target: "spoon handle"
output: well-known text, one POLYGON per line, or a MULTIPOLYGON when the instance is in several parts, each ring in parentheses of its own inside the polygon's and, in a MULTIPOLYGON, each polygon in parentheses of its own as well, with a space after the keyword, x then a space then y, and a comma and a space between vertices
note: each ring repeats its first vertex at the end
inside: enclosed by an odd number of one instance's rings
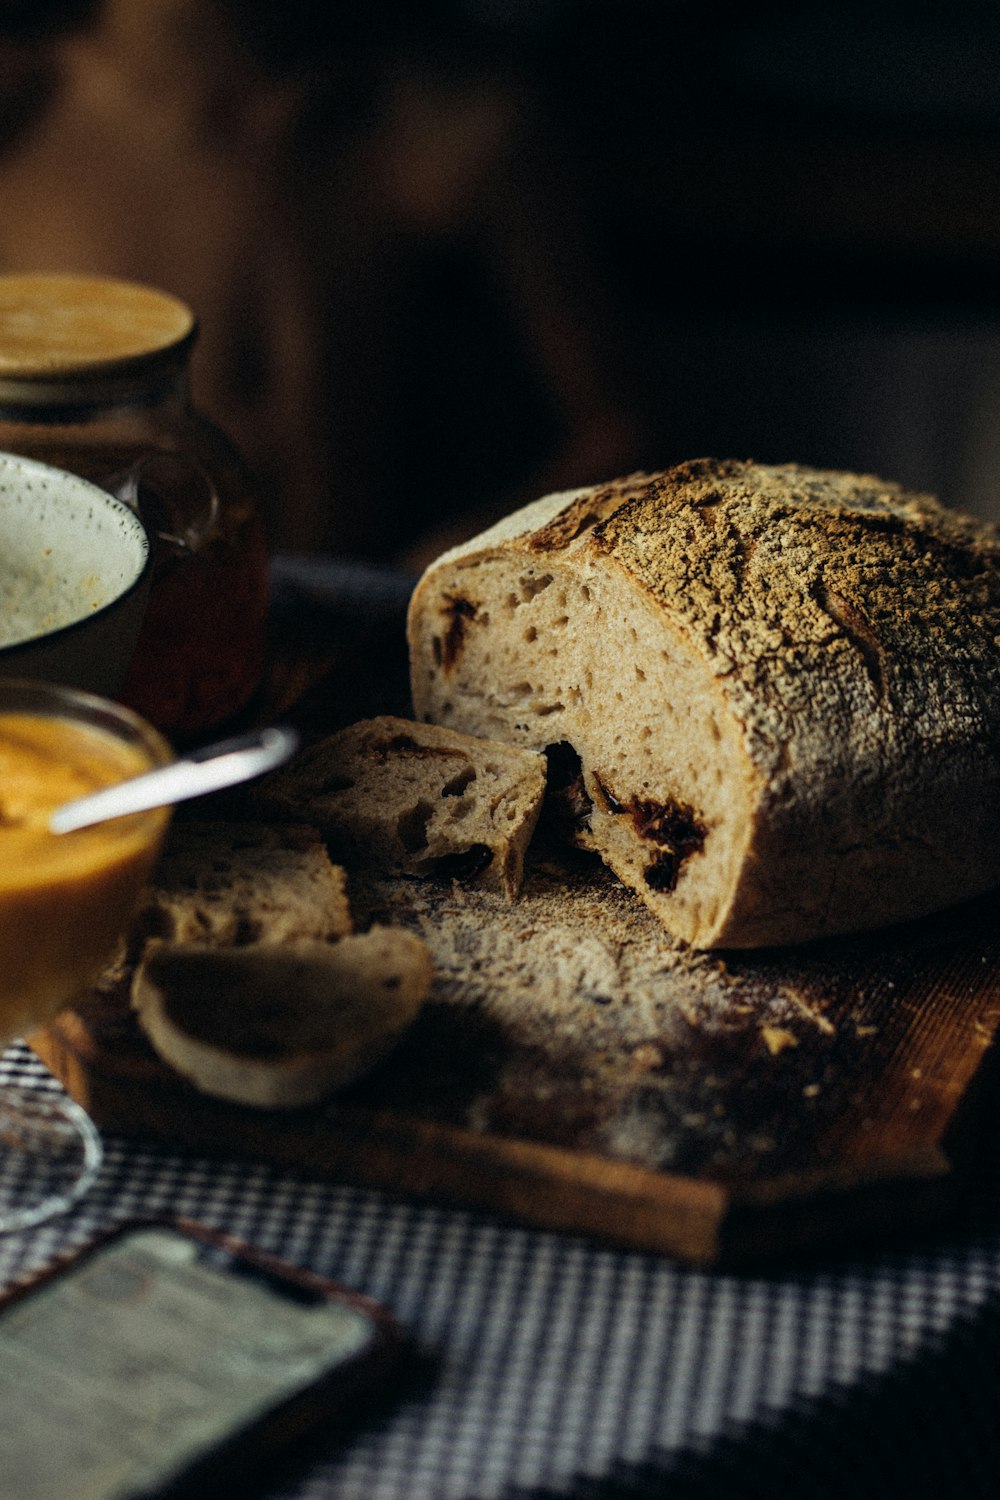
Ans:
POLYGON ((278 766, 293 754, 299 743, 298 733, 289 727, 271 727, 205 747, 167 765, 64 804, 51 815, 48 828, 55 833, 68 833, 112 818, 172 804, 241 783, 278 766))

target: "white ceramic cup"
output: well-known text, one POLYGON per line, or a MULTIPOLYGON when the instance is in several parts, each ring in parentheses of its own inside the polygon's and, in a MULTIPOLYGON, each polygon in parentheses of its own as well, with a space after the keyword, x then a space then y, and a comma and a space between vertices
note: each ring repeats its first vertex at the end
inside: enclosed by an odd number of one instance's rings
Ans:
POLYGON ((0 452, 0 675, 47 680, 112 697, 119 691, 137 642, 148 597, 151 567, 150 541, 142 520, 122 500, 83 479, 37 461, 0 452))

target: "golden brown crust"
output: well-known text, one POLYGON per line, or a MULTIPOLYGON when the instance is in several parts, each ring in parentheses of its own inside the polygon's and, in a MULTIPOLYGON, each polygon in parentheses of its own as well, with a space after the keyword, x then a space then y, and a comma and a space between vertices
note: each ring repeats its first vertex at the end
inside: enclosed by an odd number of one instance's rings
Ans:
POLYGON ((636 474, 600 487, 579 493, 556 515, 523 538, 522 543, 526 550, 540 553, 561 550, 616 513, 628 500, 639 497, 646 490, 651 476, 644 474, 636 474))
POLYGON ((744 728, 747 751, 763 777, 758 833, 749 857, 769 870, 770 889, 807 878, 817 905, 827 904, 822 931, 841 926, 858 894, 877 901, 880 880, 907 881, 917 910, 957 898, 998 875, 988 824, 998 811, 997 768, 989 753, 1000 741, 1000 543, 994 530, 878 479, 788 467, 698 464, 670 471, 596 529, 591 539, 674 619, 697 646, 744 728), (962 807, 970 796, 986 806, 962 807))
MULTIPOLYGON (((663 476, 597 528, 591 542, 609 555, 697 642, 713 672, 739 701, 748 727, 760 726, 755 749, 774 766, 780 758, 777 745, 814 736, 802 697, 821 661, 839 679, 852 720, 862 734, 881 732, 880 712, 914 734, 932 682, 948 681, 940 709, 954 720, 995 721, 996 690, 1000 684, 1000 542, 993 530, 878 480, 787 467, 770 469, 746 464, 709 469, 686 465, 663 476)), ((815 750, 821 760, 831 752, 827 726, 815 750)))

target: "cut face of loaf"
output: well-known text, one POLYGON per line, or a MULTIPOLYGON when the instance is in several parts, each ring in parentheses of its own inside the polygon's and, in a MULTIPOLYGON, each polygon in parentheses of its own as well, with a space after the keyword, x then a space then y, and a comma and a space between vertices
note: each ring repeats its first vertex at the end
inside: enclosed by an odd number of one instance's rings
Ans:
POLYGON ((1000 544, 993 529, 872 477, 702 459, 659 474, 544 498, 430 566, 412 597, 408 625, 413 703, 417 718, 548 752, 552 790, 562 794, 576 843, 595 849, 677 936, 698 947, 753 946, 794 942, 914 917, 990 888, 1000 877, 1000 544))
POLYGON ((546 784, 546 764, 541 754, 389 715, 358 722, 312 746, 260 783, 255 796, 256 806, 269 815, 308 821, 319 828, 345 863, 386 872, 459 879, 515 897, 522 881, 525 851, 539 815, 546 784))

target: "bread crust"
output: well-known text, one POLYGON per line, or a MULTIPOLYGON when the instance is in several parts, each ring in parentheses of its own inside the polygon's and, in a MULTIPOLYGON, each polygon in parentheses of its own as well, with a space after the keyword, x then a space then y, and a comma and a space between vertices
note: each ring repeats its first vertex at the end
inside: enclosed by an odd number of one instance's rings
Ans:
POLYGON ((541 748, 557 737, 580 748, 588 797, 601 802, 598 757, 612 753, 590 719, 613 711, 608 679, 640 677, 681 695, 668 721, 653 690, 637 685, 619 709, 627 735, 641 736, 653 722, 675 761, 715 760, 729 794, 647 752, 640 768, 646 786, 618 784, 584 836, 677 935, 699 947, 752 946, 794 942, 917 916, 989 889, 1000 879, 1000 542, 995 529, 872 476, 707 459, 538 502, 430 566, 412 597, 408 627, 414 708, 419 717, 541 748), (683 857, 673 890, 654 889, 630 846, 643 843, 638 804, 654 806, 659 798, 685 809, 704 832, 683 857), (503 617, 501 594, 521 568, 523 578, 554 580, 573 631, 592 634, 590 647, 570 655, 559 678, 541 669, 537 631, 552 633, 559 618, 551 607, 525 630, 533 602, 525 597, 503 617), (503 707, 516 679, 557 689, 558 712, 539 718, 540 698, 503 707), (448 661, 442 626, 456 597, 464 600, 462 639, 448 661), (690 700, 704 744, 687 743, 677 720, 690 700), (685 663, 683 677, 664 677, 663 655, 685 663), (484 653, 494 665, 484 693, 484 653), (600 621, 586 601, 603 600, 600 621))
POLYGON ((364 933, 344 936, 334 943, 303 941, 255 947, 217 947, 153 944, 135 976, 131 998, 140 1024, 159 1055, 203 1093, 261 1109, 298 1108, 318 1101, 370 1069, 390 1051, 418 1013, 430 986, 433 966, 427 946, 406 930, 375 925, 364 933))

